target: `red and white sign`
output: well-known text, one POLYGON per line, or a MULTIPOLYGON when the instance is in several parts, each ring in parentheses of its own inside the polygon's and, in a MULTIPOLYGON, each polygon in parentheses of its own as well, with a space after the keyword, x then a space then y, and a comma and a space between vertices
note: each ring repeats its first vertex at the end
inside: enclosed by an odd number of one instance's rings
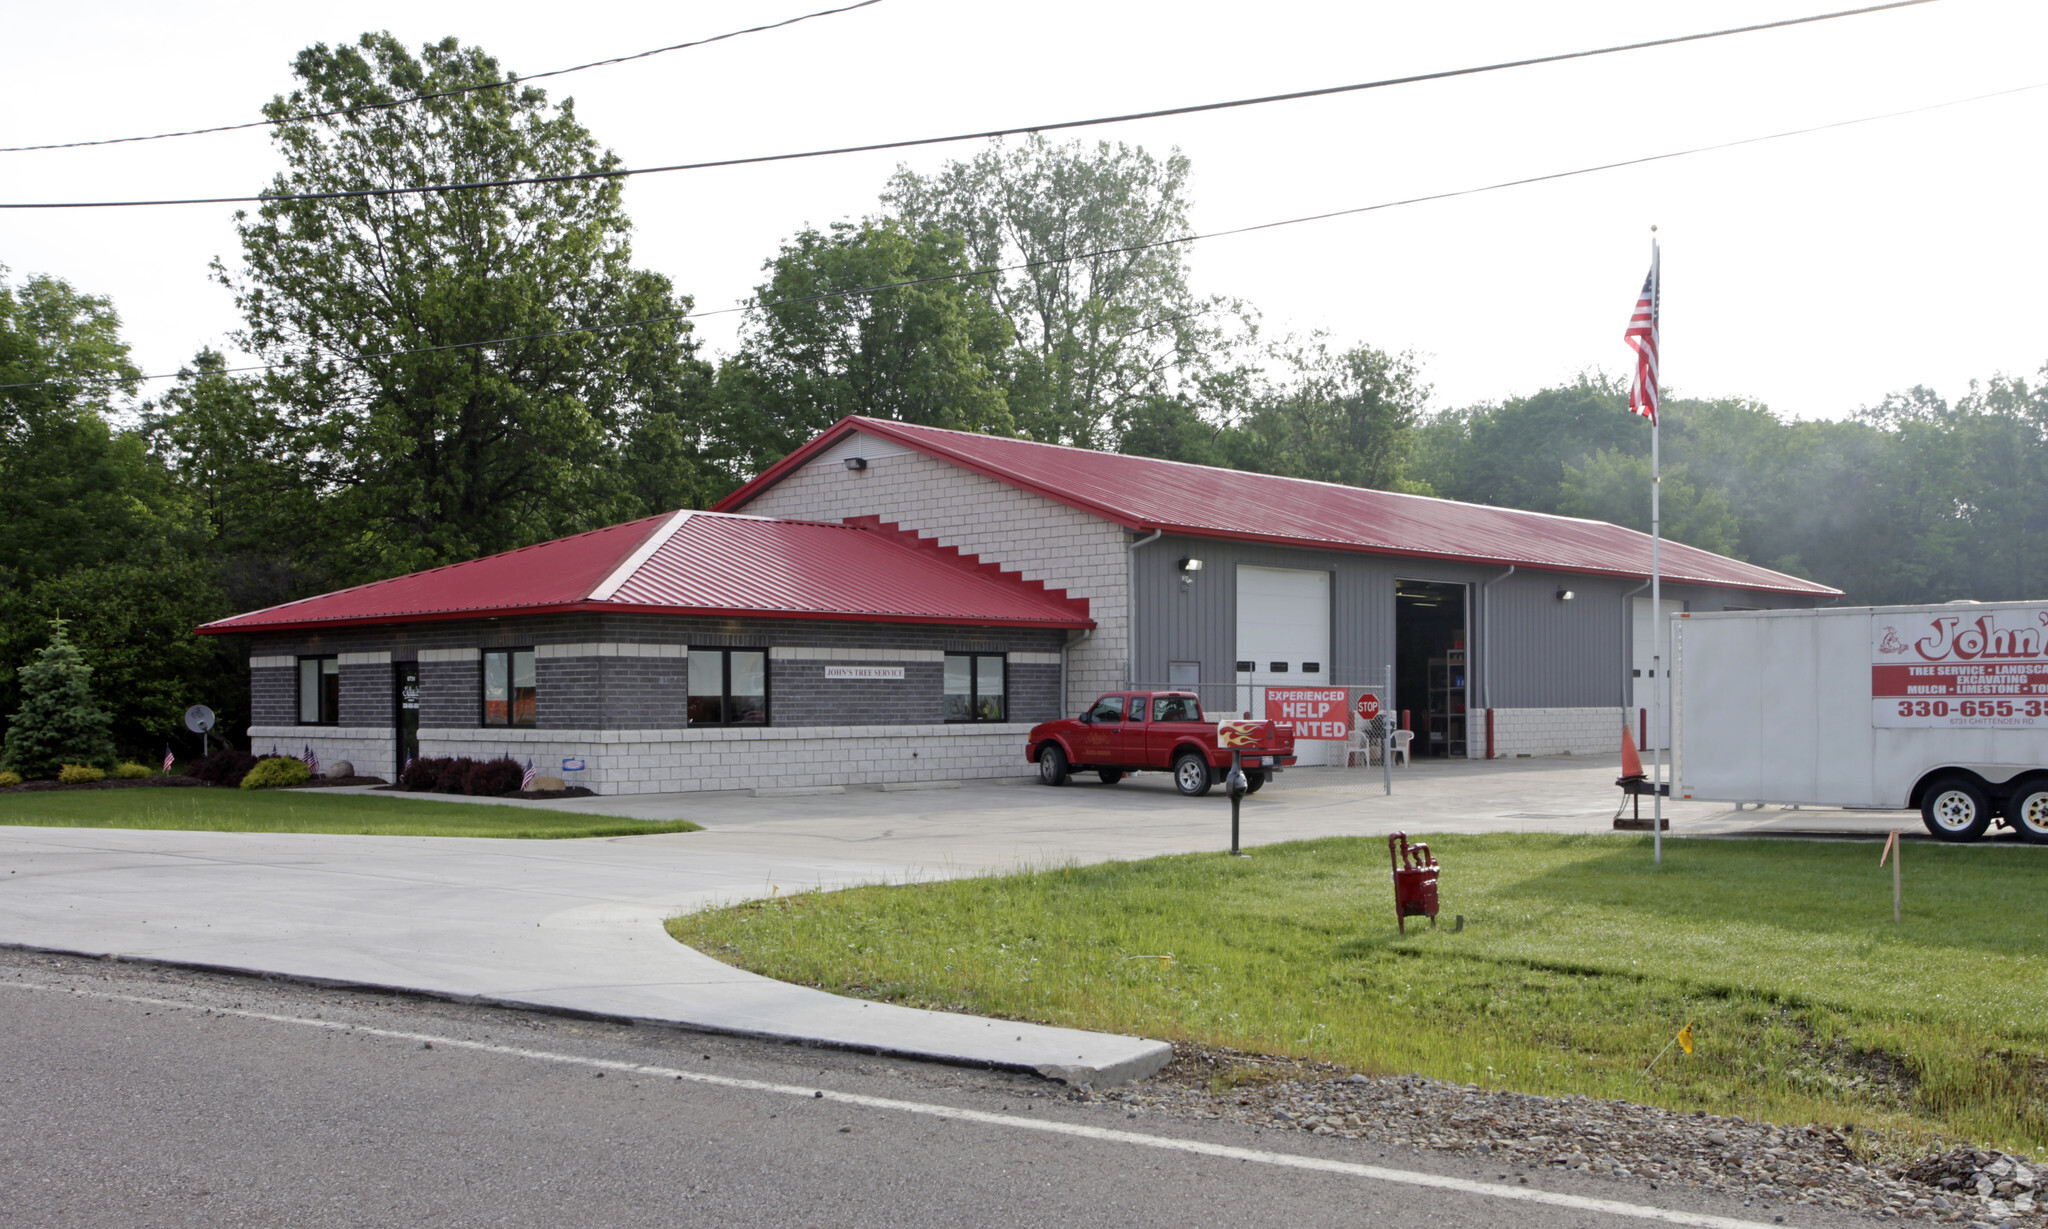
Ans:
POLYGON ((1363 692, 1355 703, 1355 710, 1361 719, 1369 721, 1378 717, 1381 711, 1379 699, 1375 693, 1369 692, 1363 692))
POLYGON ((1872 723, 1879 728, 2048 728, 2048 609, 1970 614, 1875 616, 1872 621, 1872 723))
POLYGON ((1285 721, 1294 724, 1296 740, 1342 740, 1348 737, 1350 724, 1348 712, 1349 693, 1346 688, 1297 687, 1269 687, 1265 687, 1265 716, 1268 720, 1285 721))

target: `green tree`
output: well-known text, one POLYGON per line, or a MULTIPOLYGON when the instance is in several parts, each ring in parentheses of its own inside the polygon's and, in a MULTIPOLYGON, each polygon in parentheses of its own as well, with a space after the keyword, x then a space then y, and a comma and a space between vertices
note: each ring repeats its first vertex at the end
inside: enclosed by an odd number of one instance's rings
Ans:
POLYGON ((1254 398, 1250 412, 1226 434, 1224 447, 1236 468, 1368 488, 1415 490, 1406 473, 1413 432, 1430 393, 1410 355, 1391 355, 1364 345, 1333 352, 1320 334, 1305 343, 1282 348, 1276 354, 1288 376, 1254 398))
POLYGON ((999 369, 1012 338, 1010 325, 968 273, 961 237, 938 229, 914 232, 893 218, 802 231, 766 267, 770 279, 759 287, 739 352, 718 375, 727 415, 727 440, 749 472, 770 464, 844 415, 857 414, 970 431, 1010 435, 1013 426, 999 369), (843 296, 840 290, 916 282, 883 291, 843 296))
MULTIPOLYGON (((1609 449, 1598 452, 1581 464, 1566 463, 1557 509, 1565 515, 1601 520, 1646 532, 1649 528, 1651 478, 1648 459, 1609 449)), ((1741 523, 1722 489, 1696 485, 1683 464, 1663 467, 1661 474, 1661 534, 1670 540, 1740 558, 1741 523)))
MULTIPOLYGON (((364 579, 459 560, 622 519, 639 511, 619 456, 655 403, 691 380, 695 352, 681 299, 664 276, 633 268, 619 179, 583 179, 522 186, 382 197, 271 201, 237 219, 245 267, 238 277, 215 265, 246 317, 243 345, 282 367, 266 380, 302 484, 318 492, 337 582, 364 579)), ((280 195, 603 171, 619 165, 577 120, 570 101, 552 107, 535 87, 473 90, 395 106, 395 100, 503 78, 501 67, 481 50, 444 39, 413 56, 390 34, 366 34, 353 46, 307 48, 293 64, 300 87, 266 107, 286 169, 270 185, 280 195)))
POLYGON ((22 706, 12 714, 0 758, 0 768, 31 778, 53 776, 65 763, 112 769, 116 763, 108 713, 93 700, 91 686, 92 672, 66 637, 62 620, 53 622, 49 644, 32 664, 20 668, 22 706))
POLYGON ((882 199, 915 231, 942 229, 965 235, 968 255, 977 268, 1004 269, 989 281, 989 294, 1016 331, 1016 348, 1009 366, 1009 407, 1020 432, 1029 438, 1089 447, 1114 448, 1120 424, 1158 398, 1185 392, 1190 382, 1227 359, 1235 339, 1224 326, 1243 309, 1227 299, 1198 297, 1190 290, 1184 245, 1147 246, 1187 234, 1189 162, 1177 151, 1162 160, 1137 147, 1108 143, 1055 145, 1036 134, 1015 145, 994 144, 969 160, 952 162, 930 176, 899 167, 882 199))

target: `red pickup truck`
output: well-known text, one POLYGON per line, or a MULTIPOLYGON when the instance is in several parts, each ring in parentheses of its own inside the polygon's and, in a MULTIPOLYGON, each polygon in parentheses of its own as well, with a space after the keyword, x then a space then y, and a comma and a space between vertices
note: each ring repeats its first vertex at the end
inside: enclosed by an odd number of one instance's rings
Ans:
MULTIPOLYGON (((1228 774, 1232 750, 1219 744, 1218 724, 1204 718, 1198 696, 1187 692, 1130 691, 1103 695, 1079 718, 1042 723, 1031 729, 1026 757, 1037 765, 1042 784, 1063 785, 1072 771, 1094 771, 1105 784, 1114 784, 1133 771, 1171 771, 1177 788, 1186 796, 1202 796, 1228 774)), ((1251 731, 1251 740, 1240 747, 1248 791, 1257 791, 1268 777, 1295 763, 1293 725, 1266 721, 1234 722, 1234 726, 1251 731)))

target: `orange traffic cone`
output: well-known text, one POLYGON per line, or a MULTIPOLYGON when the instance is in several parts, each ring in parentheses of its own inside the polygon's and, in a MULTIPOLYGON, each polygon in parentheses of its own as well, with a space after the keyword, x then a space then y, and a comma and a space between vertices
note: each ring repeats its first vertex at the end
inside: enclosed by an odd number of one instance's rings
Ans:
POLYGON ((1625 723, 1622 732, 1622 780, 1643 779, 1646 775, 1632 735, 1625 723))

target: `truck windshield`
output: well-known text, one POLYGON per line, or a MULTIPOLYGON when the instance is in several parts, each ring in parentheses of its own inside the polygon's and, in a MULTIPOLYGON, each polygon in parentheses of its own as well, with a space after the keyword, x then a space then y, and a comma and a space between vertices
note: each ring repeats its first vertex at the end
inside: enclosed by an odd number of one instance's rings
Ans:
POLYGON ((1154 698, 1152 719, 1156 722, 1202 722, 1203 718, 1198 700, 1191 696, 1162 696, 1154 698))

